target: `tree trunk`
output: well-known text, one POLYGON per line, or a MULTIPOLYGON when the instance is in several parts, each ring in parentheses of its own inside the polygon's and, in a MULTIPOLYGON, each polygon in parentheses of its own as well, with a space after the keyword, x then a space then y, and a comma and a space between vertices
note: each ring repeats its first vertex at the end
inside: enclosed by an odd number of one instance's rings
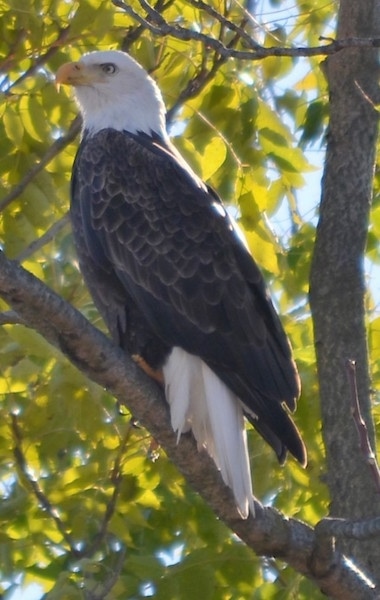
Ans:
MULTIPOLYGON (((370 49, 350 48, 328 58, 325 64, 330 93, 330 122, 319 221, 311 274, 310 301, 313 315, 323 422, 323 432, 327 457, 327 480, 331 495, 331 515, 343 518, 364 518, 380 514, 380 502, 370 470, 359 447, 358 437, 350 410, 350 387, 345 366, 345 359, 354 359, 357 364, 357 384, 361 410, 367 426, 372 444, 374 444, 374 432, 371 414, 370 382, 365 327, 365 295, 364 256, 371 199, 377 134, 378 114, 374 106, 379 102, 377 51, 370 49)), ((342 0, 340 4, 337 37, 379 37, 380 0, 342 0)), ((341 549, 379 579, 380 545, 378 538, 364 542, 340 541, 341 549)))

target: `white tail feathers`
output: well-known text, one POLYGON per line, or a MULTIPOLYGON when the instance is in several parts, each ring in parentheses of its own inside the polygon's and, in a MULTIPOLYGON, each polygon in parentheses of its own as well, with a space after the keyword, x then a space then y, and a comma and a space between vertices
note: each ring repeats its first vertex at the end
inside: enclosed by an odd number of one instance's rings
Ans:
POLYGON ((170 405, 171 421, 174 431, 178 432, 178 440, 182 433, 191 429, 200 449, 205 448, 220 470, 224 481, 232 489, 241 518, 248 518, 249 511, 254 514, 251 476, 244 419, 240 401, 201 359, 186 352, 178 347, 174 347, 163 368, 165 383, 166 397, 170 405))

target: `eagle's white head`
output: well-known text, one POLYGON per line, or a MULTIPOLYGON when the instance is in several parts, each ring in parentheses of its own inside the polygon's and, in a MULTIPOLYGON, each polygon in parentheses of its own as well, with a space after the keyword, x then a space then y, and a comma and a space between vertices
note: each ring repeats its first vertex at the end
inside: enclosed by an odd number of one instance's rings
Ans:
POLYGON ((56 77, 57 84, 67 84, 75 87, 75 96, 80 107, 84 122, 84 129, 91 134, 105 128, 112 128, 120 131, 126 130, 132 133, 143 132, 149 134, 153 132, 166 139, 165 116, 165 108, 159 88, 154 81, 140 65, 126 53, 119 51, 96 51, 84 55, 79 61, 64 64, 58 71, 56 77))

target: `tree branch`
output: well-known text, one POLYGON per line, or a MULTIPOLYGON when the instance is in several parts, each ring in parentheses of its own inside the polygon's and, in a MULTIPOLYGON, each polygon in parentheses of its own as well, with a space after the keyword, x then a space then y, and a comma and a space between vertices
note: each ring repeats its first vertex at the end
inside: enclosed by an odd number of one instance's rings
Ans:
POLYGON ((115 396, 121 404, 126 404, 143 426, 147 428, 190 483, 211 506, 217 515, 246 543, 259 555, 278 557, 286 561, 299 572, 315 581, 326 594, 338 600, 352 600, 371 599, 376 597, 373 584, 350 566, 343 556, 334 550, 328 563, 321 569, 314 559, 316 539, 312 528, 299 521, 285 517, 275 509, 255 503, 256 517, 242 520, 238 517, 231 491, 226 487, 211 458, 204 452, 199 453, 192 435, 182 435, 179 444, 171 426, 167 406, 160 388, 146 376, 122 350, 114 345, 106 336, 96 329, 76 310, 36 278, 13 261, 8 260, 4 254, 0 252, 0 295, 19 314, 26 324, 34 329, 65 354, 81 371, 115 396))
MULTIPOLYGON (((177 24, 171 25, 145 0, 139 0, 141 6, 147 13, 149 20, 141 16, 130 6, 121 0, 112 0, 112 3, 123 11, 152 33, 160 37, 170 36, 185 41, 197 41, 201 43, 207 48, 212 49, 225 59, 230 58, 255 61, 270 57, 301 57, 326 56, 335 54, 346 48, 356 47, 372 49, 380 47, 380 38, 360 38, 352 37, 334 40, 327 44, 313 47, 282 47, 278 46, 268 47, 260 46, 252 39, 249 45, 252 46, 252 50, 240 50, 226 46, 223 42, 215 38, 194 30, 185 28, 177 24)), ((239 33, 247 44, 247 34, 239 33)), ((228 23, 227 18, 224 23, 228 23)))
POLYGON ((29 170, 21 181, 17 185, 13 187, 9 194, 4 197, 0 202, 0 212, 4 210, 11 202, 21 195, 27 186, 42 169, 72 141, 73 141, 80 131, 81 127, 81 117, 77 116, 72 123, 67 133, 57 139, 49 148, 46 153, 42 156, 41 160, 37 163, 29 170))
POLYGON ((110 480, 113 487, 111 497, 106 506, 106 509, 100 523, 100 527, 94 539, 89 546, 86 547, 83 553, 84 556, 92 557, 97 552, 104 540, 107 534, 109 524, 115 512, 118 498, 120 493, 121 484, 123 480, 122 469, 122 459, 126 449, 131 433, 133 426, 130 422, 127 430, 122 439, 118 450, 110 476, 110 480))
POLYGON ((360 447, 365 460, 369 468, 378 493, 380 493, 380 471, 377 463, 376 456, 371 445, 366 424, 362 416, 358 395, 356 371, 356 361, 347 358, 346 362, 346 366, 348 378, 350 384, 351 398, 351 411, 358 435, 360 447))
POLYGON ((62 229, 68 225, 69 221, 69 214, 65 213, 59 220, 54 222, 52 226, 42 235, 38 238, 34 240, 24 249, 15 257, 15 260, 21 263, 43 247, 55 238, 55 237, 62 229))
MULTIPOLYGON (((83 591, 85 600, 103 600, 108 597, 108 595, 116 584, 121 573, 125 562, 126 556, 126 550, 124 547, 118 552, 116 560, 114 564, 110 570, 108 577, 106 577, 104 581, 95 585, 94 589, 88 589, 86 585, 83 591)), ((92 575, 90 572, 90 576, 92 575)))
MULTIPOLYGON (((48 49, 45 53, 38 55, 38 57, 33 60, 31 66, 22 73, 18 79, 13 82, 2 91, 6 94, 9 94, 12 89, 23 82, 29 77, 34 75, 59 49, 62 46, 66 43, 70 30, 70 25, 59 29, 57 38, 50 44, 48 49)), ((0 67, 1 71, 7 70, 12 66, 13 54, 12 52, 10 60, 5 60, 0 67)))
MULTIPOLYGON (((205 55, 203 55, 203 60, 205 64, 201 66, 199 71, 187 84, 182 90, 175 101, 166 114, 167 124, 170 126, 175 114, 182 105, 189 99, 197 96, 208 83, 213 80, 217 72, 222 66, 226 62, 227 58, 221 56, 215 51, 211 67, 207 69, 205 55)), ((232 48, 237 44, 240 38, 242 30, 241 28, 237 27, 238 30, 230 41, 227 47, 232 48)))
POLYGON ((376 517, 369 519, 353 521, 337 518, 329 518, 331 517, 320 520, 316 527, 316 532, 321 536, 342 537, 347 537, 359 540, 366 539, 370 537, 378 537, 380 534, 380 517, 376 517))
MULTIPOLYGON (((130 28, 125 36, 121 45, 121 50, 128 52, 130 48, 142 34, 145 30, 144 25, 140 24, 134 28, 130 28)), ((175 0, 167 0, 165 3, 165 0, 157 0, 157 1, 154 7, 156 11, 160 13, 164 11, 168 8, 173 4, 175 0)))
POLYGON ((15 324, 19 324, 26 325, 22 318, 15 312, 17 311, 10 310, 9 311, 1 312, 0 315, 0 326, 2 325, 15 324))
POLYGON ((191 5, 204 11, 211 16, 222 25, 229 30, 234 33, 240 38, 251 48, 255 49, 259 49, 263 48, 244 30, 244 27, 249 20, 246 16, 243 22, 240 26, 226 18, 226 17, 222 15, 212 7, 201 0, 191 0, 191 5))
POLYGON ((15 462, 23 477, 32 491, 43 510, 47 512, 50 517, 54 522, 63 539, 67 545, 71 554, 75 557, 79 557, 80 555, 75 548, 74 542, 57 512, 41 488, 37 479, 30 474, 22 445, 22 435, 16 414, 11 414, 11 427, 14 443, 14 447, 13 451, 15 459, 15 462))

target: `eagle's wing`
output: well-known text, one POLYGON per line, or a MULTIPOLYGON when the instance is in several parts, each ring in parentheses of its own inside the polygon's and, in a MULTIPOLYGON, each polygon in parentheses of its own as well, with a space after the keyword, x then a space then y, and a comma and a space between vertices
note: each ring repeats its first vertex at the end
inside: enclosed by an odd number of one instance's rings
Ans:
POLYGON ((126 305, 132 302, 164 347, 180 346, 188 352, 201 357, 241 400, 249 417, 263 436, 275 449, 280 459, 284 458, 286 446, 303 464, 305 460, 305 449, 297 431, 283 404, 293 410, 299 394, 299 380, 288 341, 270 299, 261 274, 217 196, 198 179, 175 150, 158 138, 105 130, 83 140, 75 164, 72 189, 73 221, 81 219, 83 249, 78 252, 89 256, 92 271, 86 279, 97 297, 115 295, 117 310, 113 320, 109 303, 106 319, 111 331, 123 323, 123 293, 126 305))

